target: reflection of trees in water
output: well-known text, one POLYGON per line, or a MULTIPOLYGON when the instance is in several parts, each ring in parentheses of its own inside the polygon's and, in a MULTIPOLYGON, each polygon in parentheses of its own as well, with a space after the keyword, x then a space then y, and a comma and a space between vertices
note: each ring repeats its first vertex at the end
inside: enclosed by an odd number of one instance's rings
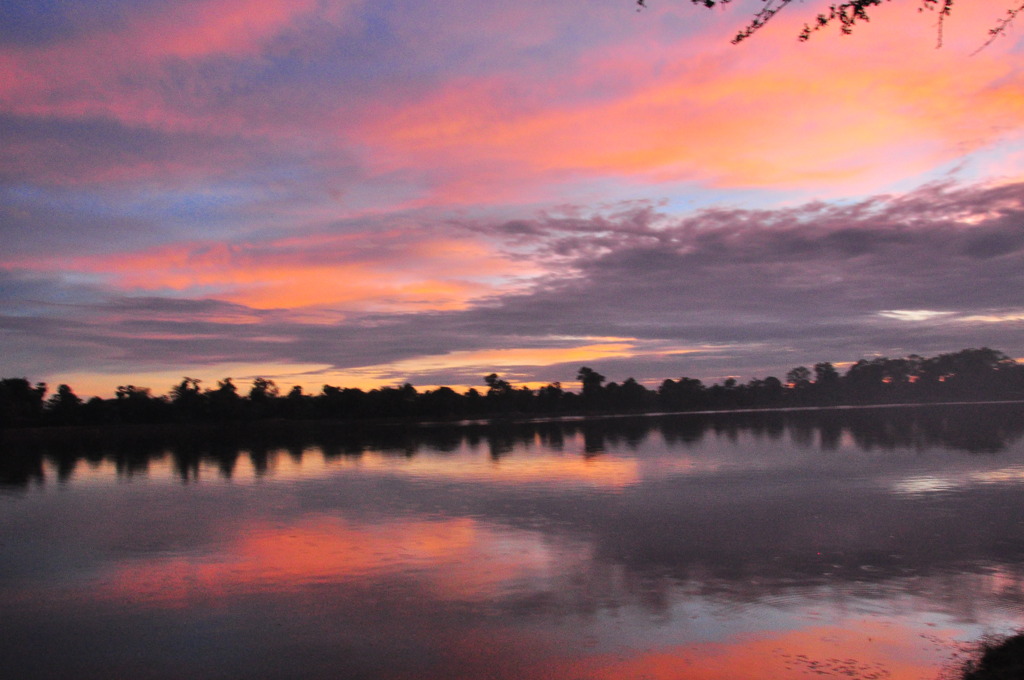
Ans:
POLYGON ((560 422, 542 422, 537 424, 537 435, 540 442, 548 449, 557 452, 563 451, 565 446, 565 434, 560 422))
POLYGON ((856 447, 864 451, 905 449, 916 450, 938 447, 975 453, 997 452, 1024 436, 1024 404, 963 404, 963 405, 826 409, 799 411, 760 411, 732 414, 716 414, 696 420, 685 441, 697 441, 709 430, 734 442, 743 433, 777 439, 787 432, 794 445, 831 451, 839 447, 845 432, 856 447))
POLYGON ((618 569, 647 592, 671 593, 678 600, 692 596, 725 604, 786 603, 802 606, 821 597, 837 602, 887 602, 909 597, 960 621, 978 621, 998 611, 1012 617, 1024 607, 1024 534, 1016 513, 1006 509, 1020 506, 1017 485, 977 485, 952 493, 915 497, 901 496, 878 484, 836 479, 832 468, 806 472, 787 470, 771 475, 701 474, 648 481, 603 499, 580 493, 545 500, 544 514, 559 518, 559 530, 574 540, 585 539, 592 547, 593 561, 618 569))
POLYGON ((29 453, 20 452, 0 456, 0 484, 11 486, 26 486, 32 483, 43 481, 44 473, 42 456, 29 453))
MULTIPOLYGON (((523 613, 606 610, 619 604, 637 604, 654 615, 672 616, 675 605, 690 596, 727 607, 761 602, 803 605, 823 596, 844 601, 913 597, 963 620, 976 619, 985 608, 1011 611, 1024 603, 1024 540, 1018 520, 1019 489, 1012 485, 986 485, 917 502, 872 485, 848 487, 834 481, 833 471, 796 468, 748 480, 731 473, 656 478, 603 495, 568 486, 542 494, 514 483, 467 494, 453 504, 451 483, 432 485, 396 479, 390 487, 410 512, 424 508, 444 510, 544 534, 545 544, 578 546, 579 568, 543 592, 510 590, 498 607, 523 613)), ((321 425, 268 428, 100 432, 67 441, 8 442, 0 459, 0 474, 7 485, 25 486, 53 470, 59 479, 73 479, 75 470, 104 461, 125 475, 144 473, 157 461, 168 461, 182 480, 192 480, 209 465, 227 478, 247 459, 258 473, 273 475, 275 460, 301 462, 312 453, 329 459, 356 458, 370 452, 394 457, 444 455, 463 450, 489 455, 517 456, 524 449, 563 450, 569 456, 609 454, 661 438, 671 453, 718 438, 759 444, 782 441, 828 452, 842 445, 881 451, 935 445, 968 452, 997 450, 1022 437, 1024 407, 997 406, 849 411, 768 412, 409 428, 350 428, 321 425)), ((339 512, 379 501, 337 492, 331 496, 339 512)))
POLYGON ((351 424, 290 422, 254 423, 232 427, 213 425, 24 431, 9 431, 0 442, 0 485, 21 486, 44 479, 44 460, 49 461, 60 481, 71 479, 80 462, 92 463, 111 462, 119 475, 146 474, 152 461, 169 457, 182 480, 196 479, 202 461, 213 462, 224 477, 231 477, 241 456, 247 456, 257 474, 269 473, 274 456, 287 455, 299 463, 309 450, 319 450, 326 459, 359 456, 368 451, 411 458, 424 452, 453 453, 464 447, 475 451, 483 444, 494 460, 537 445, 561 452, 569 439, 582 439, 584 456, 638 449, 653 435, 659 435, 670 449, 694 446, 709 436, 737 442, 743 437, 776 441, 786 437, 799 448, 834 450, 846 439, 862 451, 909 449, 914 450, 938 447, 974 453, 998 452, 1024 435, 1024 404, 965 405, 743 412, 534 421, 405 426, 355 426, 351 424))

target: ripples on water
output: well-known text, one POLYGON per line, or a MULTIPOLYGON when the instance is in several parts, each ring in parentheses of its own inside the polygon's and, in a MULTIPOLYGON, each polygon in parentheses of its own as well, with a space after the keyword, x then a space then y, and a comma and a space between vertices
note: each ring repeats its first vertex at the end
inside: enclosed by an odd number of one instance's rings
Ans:
POLYGON ((1019 406, 666 418, 341 432, 308 427, 211 437, 178 432, 168 440, 145 437, 4 444, 0 489, 0 598, 0 654, 17 678, 728 678, 933 678, 967 639, 1022 626, 1024 424, 1019 406))

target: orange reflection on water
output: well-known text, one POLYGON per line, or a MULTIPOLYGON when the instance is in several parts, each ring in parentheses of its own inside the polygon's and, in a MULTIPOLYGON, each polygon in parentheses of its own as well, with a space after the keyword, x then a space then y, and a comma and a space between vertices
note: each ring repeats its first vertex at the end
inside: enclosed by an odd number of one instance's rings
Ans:
POLYGON ((545 577, 556 558, 536 533, 520 530, 491 528, 471 518, 436 520, 415 520, 359 525, 337 517, 319 516, 288 526, 260 525, 203 553, 160 557, 121 564, 91 594, 101 599, 139 601, 171 607, 248 592, 279 592, 313 585, 346 583, 366 587, 384 579, 403 578, 415 580, 417 589, 443 600, 484 600, 499 595, 518 581, 545 577))
POLYGON ((786 680, 828 677, 857 678, 861 680, 931 680, 947 664, 958 647, 955 639, 959 631, 934 629, 919 624, 857 620, 838 625, 819 626, 773 634, 750 634, 725 642, 697 643, 661 648, 635 654, 603 654, 567 661, 564 668, 551 669, 544 677, 585 677, 597 680, 617 680, 621 678, 644 678, 650 680, 786 680))
POLYGON ((483 483, 502 484, 582 485, 605 488, 621 488, 640 482, 640 473, 637 461, 632 459, 590 459, 577 455, 568 455, 564 457, 532 455, 527 458, 510 457, 475 465, 467 464, 453 465, 450 460, 424 457, 401 461, 400 465, 385 457, 375 456, 364 457, 353 463, 362 469, 387 471, 405 475, 447 479, 472 480, 483 483))

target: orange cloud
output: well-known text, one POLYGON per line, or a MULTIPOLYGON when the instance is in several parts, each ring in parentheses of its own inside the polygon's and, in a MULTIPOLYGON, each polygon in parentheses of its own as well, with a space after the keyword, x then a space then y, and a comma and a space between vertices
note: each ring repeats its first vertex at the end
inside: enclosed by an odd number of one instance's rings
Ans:
POLYGON ((285 309, 332 306, 355 310, 393 311, 462 309, 477 298, 515 289, 543 271, 538 267, 494 250, 483 241, 442 237, 402 230, 335 237, 312 236, 308 241, 295 237, 270 242, 236 245, 214 242, 197 242, 166 246, 140 252, 63 259, 58 263, 43 259, 6 262, 7 266, 22 268, 51 267, 102 277, 125 291, 183 291, 261 309, 285 309))
MULTIPOLYGON (((257 376, 273 379, 283 390, 299 384, 308 393, 317 393, 324 384, 339 385, 367 390, 394 385, 400 380, 413 379, 420 392, 441 386, 415 380, 415 376, 443 370, 472 371, 482 376, 497 370, 516 387, 540 388, 547 385, 548 381, 520 380, 508 370, 529 367, 543 367, 555 364, 586 364, 608 358, 677 355, 702 350, 659 346, 649 347, 633 338, 579 338, 576 346, 521 348, 502 348, 468 351, 456 351, 439 355, 422 355, 399 361, 365 366, 337 369, 326 363, 250 362, 223 362, 187 368, 135 368, 131 378, 132 383, 151 387, 157 395, 164 393, 181 380, 183 372, 209 385, 226 376, 234 376, 237 384, 244 385, 257 376)), ((62 373, 58 380, 73 385, 80 396, 113 396, 115 386, 126 382, 125 378, 98 371, 72 371, 62 373)), ((284 310, 282 314, 290 321, 304 323, 338 323, 343 315, 325 312, 325 318, 305 319, 303 311, 284 310)), ((229 318, 233 322, 254 333, 246 339, 268 342, 276 339, 259 333, 259 325, 229 318)), ((481 379, 472 384, 444 383, 459 392, 471 388, 484 389, 481 379)), ((176 335, 169 332, 163 336, 171 339, 196 338, 196 334, 176 335)), ((95 323, 102 325, 118 317, 108 316, 95 319, 95 323)), ((563 345, 573 339, 548 338, 554 344, 563 345)), ((279 342, 288 342, 292 338, 280 337, 279 342)), ((575 389, 579 385, 568 385, 566 389, 575 389)))
POLYGON ((455 351, 442 355, 423 357, 387 364, 387 370, 399 372, 425 372, 433 370, 476 367, 494 369, 509 366, 537 366, 595 360, 614 357, 630 357, 640 353, 631 339, 611 338, 612 342, 602 342, 566 347, 506 348, 467 351, 455 351))
MULTIPOLYGON (((793 39, 808 12, 789 7, 752 41, 734 48, 720 34, 665 33, 665 11, 642 13, 628 32, 605 35, 588 48, 570 52, 570 66, 550 75, 541 64, 517 70, 497 68, 443 80, 425 90, 396 88, 394 101, 339 102, 326 92, 318 105, 291 111, 281 102, 279 82, 271 105, 245 97, 220 106, 221 94, 239 87, 227 74, 210 72, 169 94, 158 87, 125 86, 125 82, 159 83, 167 76, 160 65, 215 56, 254 57, 272 49, 278 36, 291 36, 308 16, 334 22, 336 31, 361 18, 351 2, 325 9, 323 3, 234 0, 163 6, 135 13, 121 26, 99 29, 61 44, 0 50, 0 107, 13 114, 80 119, 111 118, 134 126, 280 139, 315 139, 316 147, 343 149, 376 172, 369 180, 375 187, 400 174, 402 188, 386 194, 406 206, 564 200, 569 188, 596 178, 642 185, 692 180, 721 187, 792 187, 839 194, 877 190, 1008 139, 1018 140, 1024 78, 1001 42, 969 60, 965 58, 997 17, 980 4, 958 7, 945 27, 946 48, 932 51, 934 24, 899 6, 879 8, 879 22, 864 26, 850 39, 824 34, 803 45, 793 39)), ((474 29, 531 50, 555 38, 564 16, 551 9, 502 8, 473 19, 474 29), (508 24, 521 28, 510 37, 508 24)), ((156 163, 136 159, 95 169, 83 182, 188 172, 181 160, 156 163)), ((449 25, 438 36, 396 20, 392 29, 426 53, 446 43, 471 40, 449 25)), ((233 160, 224 152, 196 174, 208 175, 233 160)), ((701 9, 687 6, 673 11, 701 20, 701 9)), ((30 146, 19 157, 35 157, 30 146)))
MULTIPOLYGON (((550 366, 557 364, 584 364, 610 358, 641 357, 660 357, 702 351, 694 348, 672 347, 657 343, 650 345, 634 338, 577 338, 549 337, 544 339, 557 346, 452 351, 444 354, 422 355, 392 362, 318 373, 321 382, 364 387, 377 387, 396 384, 396 376, 412 376, 452 370, 465 372, 474 372, 482 376, 497 371, 515 387, 539 388, 548 385, 547 381, 517 380, 516 374, 508 371, 521 368, 550 366)), ((483 387, 480 383, 461 385, 448 382, 447 386, 457 390, 483 387)), ((420 389, 432 389, 438 386, 416 382, 420 389)))
MULTIPOLYGON (((1019 136, 1020 112, 1024 106, 1024 73, 994 49, 969 59, 953 47, 938 51, 930 49, 932 24, 915 16, 890 18, 887 30, 845 39, 823 36, 807 45, 767 32, 745 47, 709 47, 705 41, 685 42, 657 57, 667 63, 658 71, 651 68, 650 53, 640 49, 594 59, 562 84, 562 94, 543 101, 510 99, 524 89, 511 74, 455 82, 400 112, 383 115, 363 133, 385 152, 376 157, 384 168, 440 165, 448 170, 439 174, 438 201, 480 197, 494 184, 487 170, 501 168, 503 182, 548 182, 567 173, 627 177, 646 182, 698 180, 724 186, 777 186, 836 190, 885 186, 996 143, 1008 134, 1019 136), (600 98, 582 96, 610 73, 632 84, 612 96, 600 98), (907 49, 907 26, 928 49, 907 49)), ((967 8, 955 21, 969 20, 967 8)))

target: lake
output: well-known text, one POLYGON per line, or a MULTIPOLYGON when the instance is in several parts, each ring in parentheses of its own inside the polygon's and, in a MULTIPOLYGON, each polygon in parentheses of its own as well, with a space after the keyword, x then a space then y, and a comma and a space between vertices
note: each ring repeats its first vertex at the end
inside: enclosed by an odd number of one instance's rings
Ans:
POLYGON ((1024 406, 957 406, 619 418, 507 424, 364 429, 307 425, 160 436, 135 433, 34 442, 8 439, 0 451, 0 661, 4 678, 155 678, 534 679, 777 680, 826 677, 903 680, 936 678, 983 633, 1007 633, 1024 624, 1024 406))

